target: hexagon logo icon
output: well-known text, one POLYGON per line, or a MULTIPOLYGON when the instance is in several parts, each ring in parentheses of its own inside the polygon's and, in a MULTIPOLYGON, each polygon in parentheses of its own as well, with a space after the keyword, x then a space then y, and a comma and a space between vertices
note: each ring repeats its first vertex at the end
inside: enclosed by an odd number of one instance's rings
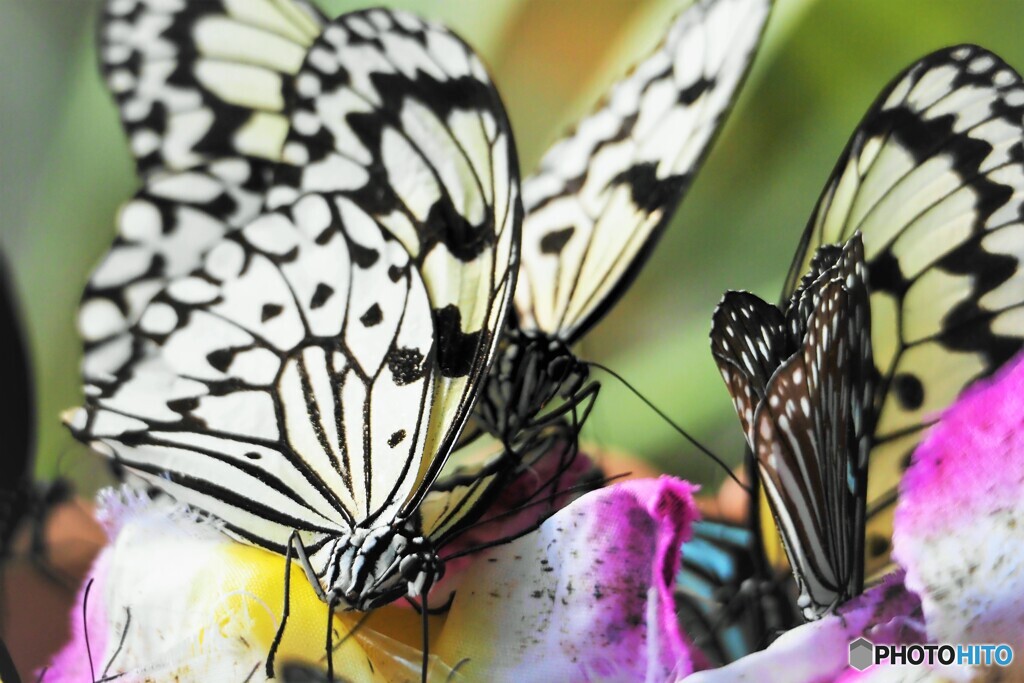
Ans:
POLYGON ((873 652, 874 648, 873 643, 862 637, 856 640, 851 642, 849 646, 849 662, 850 666, 859 671, 863 671, 873 664, 873 652))

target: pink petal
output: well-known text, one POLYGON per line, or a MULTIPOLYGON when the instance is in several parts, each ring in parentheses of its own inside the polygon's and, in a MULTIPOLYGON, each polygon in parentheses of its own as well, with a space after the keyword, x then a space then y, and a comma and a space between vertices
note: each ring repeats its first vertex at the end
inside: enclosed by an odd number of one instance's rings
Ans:
POLYGON ((435 651, 448 662, 467 661, 459 671, 473 681, 484 673, 489 680, 542 681, 579 681, 602 680, 663 681, 692 671, 694 652, 678 630, 671 589, 678 569, 680 544, 689 537, 691 525, 698 515, 692 496, 695 486, 664 476, 656 480, 634 480, 585 495, 544 523, 538 530, 490 552, 476 561, 456 596, 435 651))
MULTIPOLYGON (((500 539, 514 538, 537 526, 541 521, 566 505, 577 495, 571 491, 595 466, 588 456, 578 452, 566 468, 562 463, 562 457, 566 444, 560 444, 538 459, 534 465, 503 488, 472 529, 458 535, 441 550, 443 556, 454 555, 484 547, 500 539)), ((444 576, 430 592, 430 604, 440 605, 446 603, 460 584, 464 572, 477 558, 475 554, 458 557, 446 563, 444 576)))
POLYGON ((846 604, 838 613, 796 628, 782 635, 766 650, 747 656, 730 665, 718 669, 700 672, 686 678, 687 683, 730 683, 734 681, 756 681, 760 683, 820 683, 839 680, 857 680, 862 674, 849 667, 849 643, 862 636, 877 644, 910 643, 924 642, 924 634, 916 627, 921 623, 920 605, 915 596, 904 588, 901 573, 886 578, 883 583, 846 604))
POLYGON ((42 679, 47 683, 79 683, 101 678, 104 665, 103 659, 107 644, 108 630, 106 607, 103 603, 112 548, 107 545, 97 558, 87 576, 93 580, 90 588, 88 577, 79 592, 70 614, 72 639, 54 656, 42 679), (93 662, 95 677, 89 666, 90 652, 93 662), (88 605, 84 603, 88 586, 88 605), (85 642, 88 635, 88 646, 85 642))
POLYGON ((975 384, 944 415, 915 452, 911 466, 903 480, 894 521, 894 557, 906 569, 907 586, 921 596, 929 635, 936 641, 1009 643, 1020 649, 1024 644, 1024 433, 1024 356, 1018 356, 992 379, 975 384))

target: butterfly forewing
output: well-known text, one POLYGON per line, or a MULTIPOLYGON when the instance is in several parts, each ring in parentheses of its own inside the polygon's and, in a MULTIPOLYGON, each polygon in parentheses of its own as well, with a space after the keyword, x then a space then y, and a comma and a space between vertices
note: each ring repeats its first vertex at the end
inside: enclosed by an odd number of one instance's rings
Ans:
POLYGON ((286 86, 303 61, 306 50, 319 33, 325 20, 313 4, 304 0, 204 0, 107 0, 99 30, 99 55, 104 78, 116 101, 133 156, 141 174, 162 170, 182 170, 219 157, 240 156, 277 160, 288 126, 286 112, 286 86))
MULTIPOLYGON (((348 196, 405 244, 422 273, 434 312, 440 374, 428 452, 449 452, 476 395, 476 388, 494 352, 516 278, 521 210, 518 183, 518 166, 510 126, 498 95, 477 55, 460 39, 442 27, 409 14, 376 9, 344 15, 327 28, 312 48, 294 84, 294 110, 291 129, 284 147, 284 159, 295 166, 282 170, 270 195, 271 206, 311 191, 348 196)), ((444 460, 430 461, 429 480, 444 460)))
POLYGON ((267 181, 267 164, 240 158, 230 158, 212 162, 184 171, 152 175, 134 198, 121 207, 117 223, 117 236, 110 250, 93 272, 83 294, 78 316, 78 328, 85 346, 82 371, 87 384, 108 384, 130 358, 134 350, 128 330, 139 318, 148 302, 170 279, 187 274, 201 264, 203 254, 230 231, 246 224, 258 215, 267 181))
POLYGON ((774 370, 786 355, 790 346, 785 337, 785 318, 778 309, 748 292, 731 291, 724 296, 714 313, 711 338, 712 354, 731 395, 745 435, 752 440, 751 429, 756 406, 765 396, 766 387, 774 370), (713 330, 722 330, 717 335, 713 330))
POLYGON ((264 215, 208 252, 200 272, 174 281, 149 305, 135 332, 143 342, 155 346, 108 394, 91 399, 71 424, 78 434, 154 485, 223 520, 229 530, 249 541, 282 551, 292 530, 301 531, 321 576, 333 542, 356 526, 393 518, 402 502, 418 486, 437 370, 432 312, 421 278, 401 244, 345 199, 308 195, 289 208, 264 215))
POLYGON ((684 11, 675 21, 663 44, 610 92, 605 104, 547 152, 538 171, 524 182, 523 191, 527 215, 524 222, 522 276, 516 292, 516 306, 522 330, 538 331, 570 341, 579 338, 614 302, 637 273, 698 170, 752 60, 770 9, 770 0, 701 0, 684 11))
POLYGON ((1024 87, 1018 74, 990 51, 967 45, 938 51, 911 66, 882 93, 853 136, 815 210, 789 274, 785 297, 792 292, 819 245, 845 242, 856 230, 862 233, 867 264, 873 351, 879 382, 871 411, 871 471, 868 488, 869 531, 868 575, 886 565, 896 485, 923 428, 973 380, 991 373, 1021 347, 1024 330, 1024 275, 1021 268, 1024 246, 1021 212, 1024 195, 1024 87))

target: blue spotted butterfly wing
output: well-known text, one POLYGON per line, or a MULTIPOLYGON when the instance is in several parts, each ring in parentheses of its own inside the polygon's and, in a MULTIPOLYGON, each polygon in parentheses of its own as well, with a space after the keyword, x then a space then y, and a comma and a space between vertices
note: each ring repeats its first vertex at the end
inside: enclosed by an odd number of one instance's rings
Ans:
POLYGON ((681 550, 682 562, 676 585, 675 603, 681 627, 713 665, 721 666, 764 648, 779 634, 791 627, 796 621, 787 582, 774 579, 763 579, 764 571, 760 540, 753 529, 721 521, 706 519, 694 523, 692 539, 684 544, 681 550))

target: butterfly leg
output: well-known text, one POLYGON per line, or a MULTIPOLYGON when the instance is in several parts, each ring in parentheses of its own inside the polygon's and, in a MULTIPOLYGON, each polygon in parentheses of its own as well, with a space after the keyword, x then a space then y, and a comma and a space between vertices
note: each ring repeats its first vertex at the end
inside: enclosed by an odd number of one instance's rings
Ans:
POLYGON ((324 602, 330 604, 326 593, 321 586, 309 560, 307 552, 297 531, 293 531, 288 540, 285 557, 284 594, 284 603, 280 623, 269 651, 265 670, 268 678, 274 678, 274 660, 282 639, 287 620, 290 612, 290 580, 292 557, 294 553, 318 598, 324 602))

